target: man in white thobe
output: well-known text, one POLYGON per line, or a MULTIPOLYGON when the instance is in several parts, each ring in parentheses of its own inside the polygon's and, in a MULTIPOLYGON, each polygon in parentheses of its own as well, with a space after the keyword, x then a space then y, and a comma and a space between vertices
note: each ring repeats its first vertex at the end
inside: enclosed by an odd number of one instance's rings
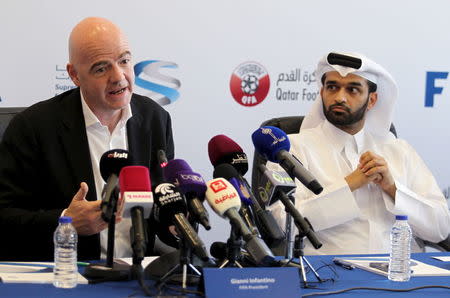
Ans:
MULTIPOLYGON (((316 77, 319 83, 320 95, 305 118, 298 134, 290 135, 291 153, 300 159, 306 168, 314 175, 324 188, 322 193, 315 195, 296 180, 297 188, 295 193, 296 205, 302 215, 310 221, 319 239, 324 245, 317 251, 305 239, 305 254, 345 254, 388 253, 390 246, 390 231, 395 219, 395 215, 408 215, 408 221, 415 237, 434 242, 438 242, 447 238, 450 230, 450 217, 446 201, 433 176, 417 153, 406 141, 395 138, 389 130, 392 120, 393 110, 397 95, 397 86, 390 74, 378 64, 359 54, 348 54, 330 53, 319 62, 316 72, 316 77)), ((279 202, 271 208, 284 227, 285 210, 279 202)), ((412 252, 423 251, 414 238, 411 244, 412 252)))

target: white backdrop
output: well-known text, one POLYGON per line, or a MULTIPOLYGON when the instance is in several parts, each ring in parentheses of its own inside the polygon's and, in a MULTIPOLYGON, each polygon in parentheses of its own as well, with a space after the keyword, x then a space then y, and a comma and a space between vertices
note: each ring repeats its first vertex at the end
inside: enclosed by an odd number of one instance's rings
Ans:
MULTIPOLYGON (((279 116, 305 114, 312 102, 302 99, 303 90, 311 94, 317 91, 316 84, 302 80, 310 76, 319 58, 329 51, 337 50, 362 52, 388 69, 397 80, 400 90, 400 97, 396 107, 395 122, 399 136, 409 141, 419 152, 434 174, 443 190, 449 186, 449 156, 446 149, 450 145, 448 112, 450 105, 450 78, 436 80, 433 84, 443 88, 442 94, 434 95, 434 107, 425 107, 426 72, 450 72, 450 34, 449 1, 355 1, 344 0, 339 2, 282 0, 213 1, 209 0, 174 1, 160 0, 147 1, 85 0, 72 1, 50 0, 43 1, 3 0, 0 5, 0 107, 27 106, 61 92, 71 85, 64 70, 67 62, 67 38, 73 26, 86 16, 101 16, 111 19, 127 33, 131 41, 135 63, 148 60, 160 60, 178 65, 171 68, 160 68, 159 72, 179 81, 179 85, 143 75, 143 78, 177 90, 180 95, 178 99, 165 107, 172 115, 177 158, 184 159, 207 180, 211 179, 213 170, 207 154, 207 143, 214 135, 225 134, 241 145, 251 161, 254 155, 250 135, 266 119, 279 116), (270 90, 264 102, 252 107, 240 106, 230 93, 230 77, 239 64, 254 61, 265 67, 270 79, 270 90), (279 94, 286 91, 299 92, 298 100, 281 100, 279 94), (278 81, 283 75, 298 71, 300 78, 292 82, 278 81)), ((207 245, 214 241, 225 241, 229 230, 225 221, 214 216, 212 232, 200 231, 207 245)), ((137 93, 148 94, 149 90, 137 87, 137 93)))

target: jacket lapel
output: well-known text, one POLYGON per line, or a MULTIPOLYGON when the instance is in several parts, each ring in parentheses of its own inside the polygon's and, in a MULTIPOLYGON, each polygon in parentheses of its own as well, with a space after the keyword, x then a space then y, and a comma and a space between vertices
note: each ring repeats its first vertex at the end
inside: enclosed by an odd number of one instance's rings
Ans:
POLYGON ((127 128, 128 142, 130 155, 132 159, 132 163, 136 165, 142 165, 149 166, 151 162, 151 134, 150 127, 144 125, 144 118, 134 101, 133 97, 130 104, 132 112, 132 117, 128 120, 127 124, 127 128))
POLYGON ((60 128, 60 136, 62 140, 63 149, 68 161, 69 170, 73 175, 74 182, 78 184, 84 181, 88 184, 89 189, 86 200, 95 201, 97 198, 95 183, 92 167, 86 130, 81 104, 80 90, 77 89, 61 102, 62 107, 62 111, 61 115, 62 119, 62 124, 60 128))

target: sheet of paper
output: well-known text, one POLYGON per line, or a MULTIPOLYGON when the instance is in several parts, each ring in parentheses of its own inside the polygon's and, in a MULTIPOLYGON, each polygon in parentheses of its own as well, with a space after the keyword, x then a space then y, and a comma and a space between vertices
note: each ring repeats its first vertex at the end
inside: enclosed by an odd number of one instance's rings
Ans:
POLYGON ((446 262, 450 262, 450 256, 436 256, 432 257, 434 258, 441 261, 446 262))
MULTIPOLYGON (((51 262, 0 262, 0 278, 3 283, 53 283, 53 268, 54 264, 51 262)), ((78 274, 78 284, 88 284, 87 279, 83 277, 79 272, 78 274)))
POLYGON ((53 266, 52 264, 51 267, 45 266, 33 266, 32 264, 26 265, 27 264, 22 265, 8 264, 0 264, 0 273, 27 273, 52 270, 53 266))
MULTIPOLYGON (((36 272, 34 273, 0 273, 0 278, 3 283, 53 283, 53 272, 47 272, 46 273, 40 272, 36 272)), ((78 284, 88 284, 88 282, 82 275, 78 273, 78 284)))
MULTIPOLYGON (((339 259, 352 264, 356 267, 361 269, 379 274, 386 276, 388 275, 387 270, 382 270, 381 268, 387 269, 387 266, 382 266, 389 262, 389 257, 343 257, 339 259)), ((411 264, 412 276, 450 276, 450 270, 445 269, 431 265, 412 259, 411 264)))
MULTIPOLYGON (((149 264, 158 258, 158 256, 153 256, 151 257, 145 257, 143 261, 142 262, 142 267, 145 268, 146 268, 148 264, 149 264)), ((121 258, 118 260, 120 260, 130 265, 132 265, 132 258, 121 258)))

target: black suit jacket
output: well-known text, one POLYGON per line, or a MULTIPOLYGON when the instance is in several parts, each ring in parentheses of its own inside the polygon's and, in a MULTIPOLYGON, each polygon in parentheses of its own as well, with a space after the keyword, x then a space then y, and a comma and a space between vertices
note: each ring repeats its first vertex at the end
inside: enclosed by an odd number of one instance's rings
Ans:
MULTIPOLYGON (((86 199, 92 201, 97 199, 88 143, 80 97, 80 90, 77 88, 66 92, 46 101, 35 104, 16 116, 11 122, 4 135, 0 148, 0 236, 3 240, 0 246, 0 260, 53 260, 53 233, 58 223, 58 219, 63 209, 68 207, 81 182, 86 182, 90 188, 86 199)), ((149 98, 133 94, 131 102, 132 116, 127 123, 128 142, 130 155, 135 165, 144 165, 150 167, 152 186, 156 185, 162 181, 162 172, 157 161, 156 151, 161 149, 165 150, 169 159, 173 159, 174 151, 170 114, 149 98)), ((100 259, 100 247, 99 234, 90 236, 79 236, 78 245, 78 256, 79 260, 100 259)), ((154 222, 149 220, 149 247, 153 248, 154 222)))

